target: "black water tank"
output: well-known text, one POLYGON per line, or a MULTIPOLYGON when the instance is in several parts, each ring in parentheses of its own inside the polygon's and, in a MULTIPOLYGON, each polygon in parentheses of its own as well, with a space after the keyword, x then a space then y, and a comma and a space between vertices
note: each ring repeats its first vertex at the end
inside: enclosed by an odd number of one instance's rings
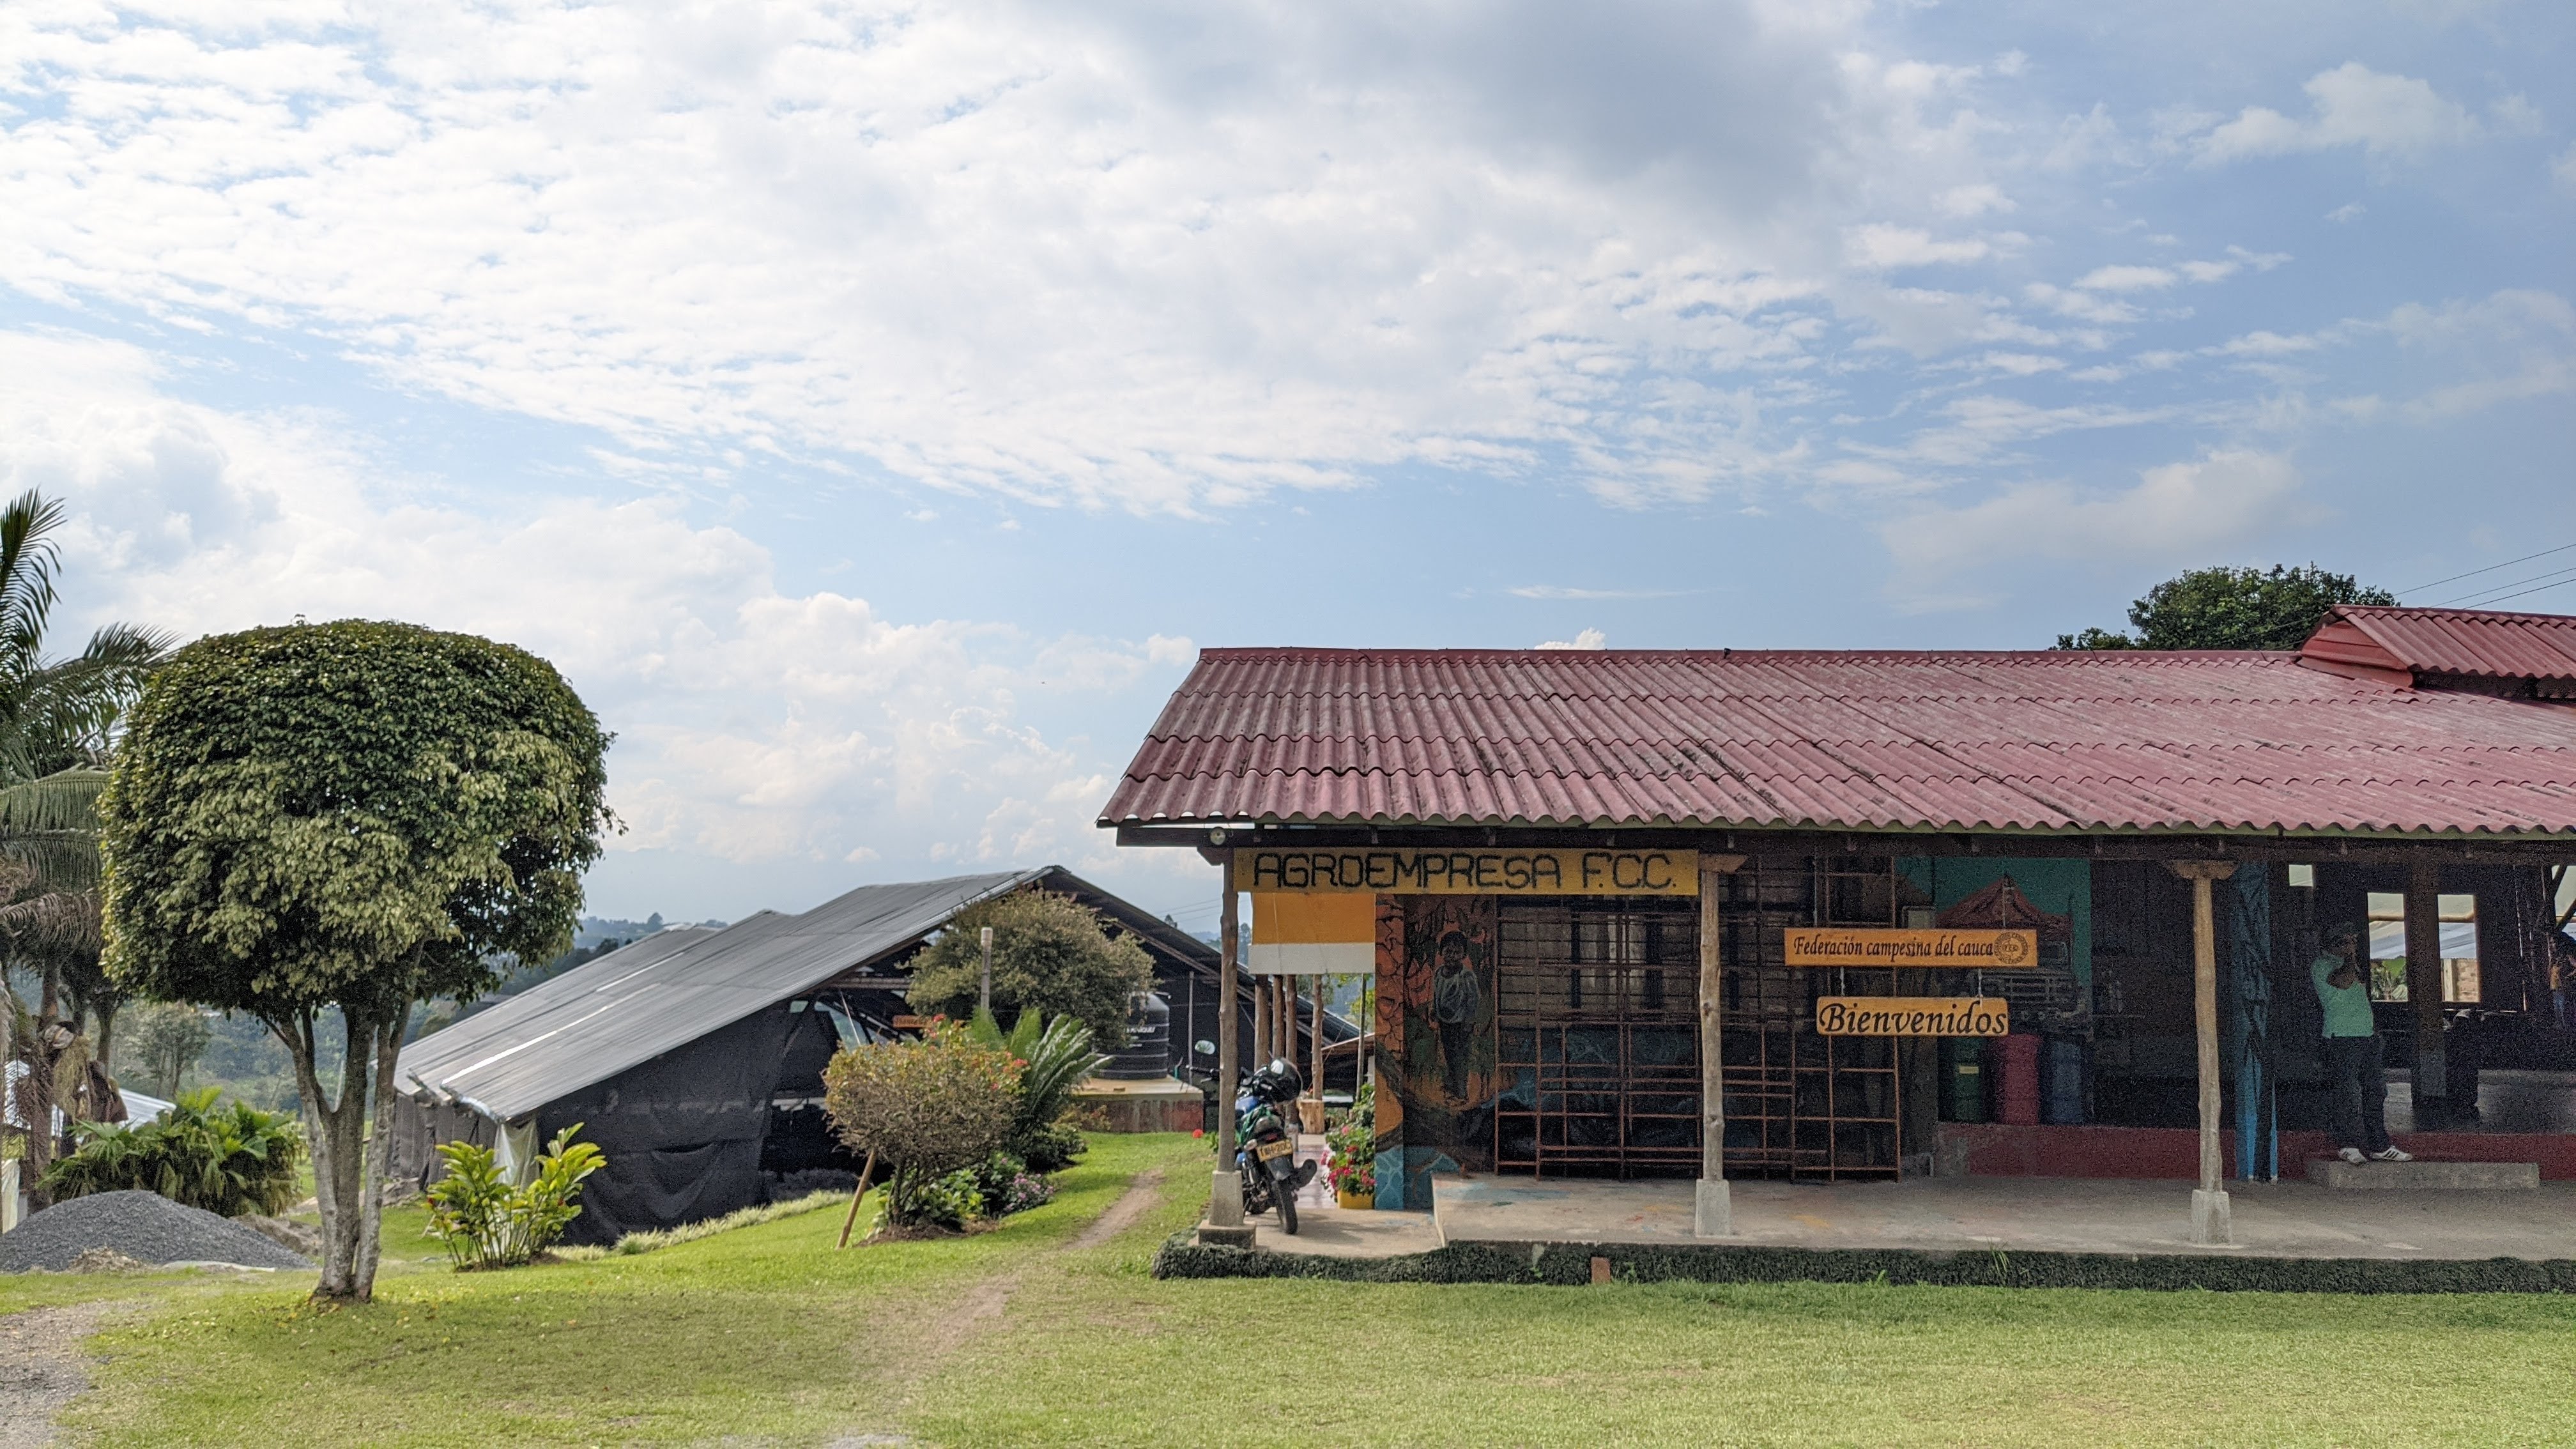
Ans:
POLYGON ((1168 1075, 1172 1062, 1170 1038, 1171 1010, 1160 995, 1148 990, 1132 1000, 1127 1023, 1128 1044, 1112 1054, 1097 1075, 1116 1080, 1148 1080, 1168 1075))

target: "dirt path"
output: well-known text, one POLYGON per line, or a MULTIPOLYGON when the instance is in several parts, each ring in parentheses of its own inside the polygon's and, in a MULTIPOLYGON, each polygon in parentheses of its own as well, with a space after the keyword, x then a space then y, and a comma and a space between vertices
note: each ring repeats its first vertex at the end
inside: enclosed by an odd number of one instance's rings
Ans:
POLYGON ((54 1418, 88 1386, 87 1361, 80 1348, 112 1305, 105 1301, 31 1310, 0 1318, 0 1449, 32 1449, 56 1443, 54 1418))
MULTIPOLYGON (((913 1379, 923 1378, 941 1360, 974 1339, 1004 1315, 1013 1294, 1039 1265, 1033 1264, 978 1281, 952 1307, 938 1316, 920 1336, 910 1362, 913 1379)), ((1136 1176, 1119 1199, 1058 1252, 1084 1250, 1101 1246, 1141 1218, 1152 1206, 1164 1174, 1158 1168, 1136 1176)))

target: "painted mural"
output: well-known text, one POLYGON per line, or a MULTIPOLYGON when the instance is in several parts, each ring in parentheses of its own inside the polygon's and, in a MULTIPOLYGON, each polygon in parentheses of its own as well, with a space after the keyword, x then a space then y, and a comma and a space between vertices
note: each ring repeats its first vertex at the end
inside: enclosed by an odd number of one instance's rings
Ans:
POLYGON ((1894 862, 1899 875, 1929 897, 1938 925, 1957 928, 2032 928, 2040 934, 2043 964, 2073 972, 2079 992, 2091 991, 2091 864, 2085 860, 1940 857, 1904 857, 1894 862))
POLYGON ((1495 1033, 1498 908, 1493 897, 1406 896, 1383 898, 1379 918, 1380 1029, 1390 1049, 1381 1058, 1378 1128, 1381 1164, 1400 1159, 1401 1173, 1380 1172, 1382 1206, 1413 1206, 1428 1202, 1428 1175, 1436 1170, 1490 1170, 1494 1104, 1500 1085, 1495 1033))

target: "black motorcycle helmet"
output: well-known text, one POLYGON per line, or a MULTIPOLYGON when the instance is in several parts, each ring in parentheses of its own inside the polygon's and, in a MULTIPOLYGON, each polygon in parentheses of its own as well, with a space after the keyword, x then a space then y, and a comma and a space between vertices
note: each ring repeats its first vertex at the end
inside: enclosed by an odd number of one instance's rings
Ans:
POLYGON ((1274 1058, 1266 1070, 1266 1074, 1274 1077, 1287 1097, 1292 1099, 1302 1094, 1304 1085, 1302 1075, 1294 1064, 1282 1059, 1274 1058))

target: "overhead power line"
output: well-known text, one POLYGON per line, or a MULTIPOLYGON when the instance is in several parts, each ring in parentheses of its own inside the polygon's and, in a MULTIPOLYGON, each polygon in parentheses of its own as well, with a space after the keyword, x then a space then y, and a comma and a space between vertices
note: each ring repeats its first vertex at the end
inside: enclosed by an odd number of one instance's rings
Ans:
POLYGON ((2518 559, 2506 559, 2499 565, 2487 565, 2481 570, 2471 570, 2417 585, 2405 593, 2422 593, 2429 588, 2440 588, 2447 583, 2458 583, 2465 578, 2477 578, 2483 572, 2494 572, 2548 557, 2552 554, 2562 554, 2576 548, 2576 544, 2560 544, 2554 549, 2542 549, 2536 554, 2524 554, 2518 559))
POLYGON ((2444 606, 2476 607, 2505 598, 2520 596, 2516 591, 2530 592, 2532 586, 2549 586, 2550 581, 2576 576, 2576 566, 2553 570, 2493 585, 2444 601, 2444 606))
POLYGON ((2576 576, 2564 578, 2516 593, 2484 601, 2487 604, 2500 603, 2524 597, 2528 595, 2576 585, 2576 576))

